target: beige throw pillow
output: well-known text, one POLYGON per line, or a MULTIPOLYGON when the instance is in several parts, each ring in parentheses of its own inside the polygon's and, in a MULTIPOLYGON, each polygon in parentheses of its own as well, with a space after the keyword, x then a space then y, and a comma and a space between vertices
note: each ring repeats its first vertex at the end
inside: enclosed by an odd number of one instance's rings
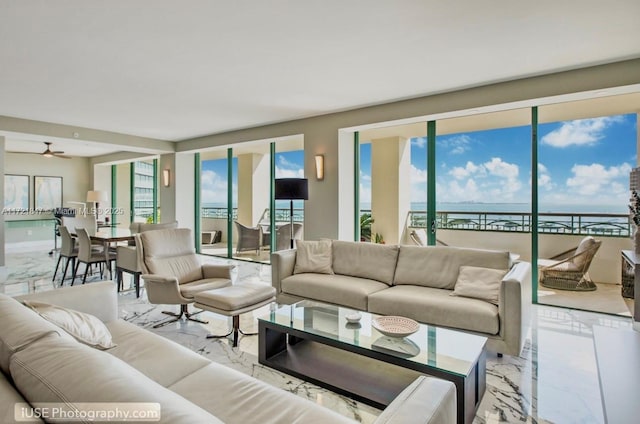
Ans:
POLYGON ((499 293, 501 281, 508 271, 503 270, 488 268, 468 266, 461 266, 457 280, 455 284, 454 291, 450 294, 453 296, 459 296, 480 299, 497 305, 499 301, 499 293))
POLYGON ((294 274, 307 273, 333 274, 332 265, 332 253, 331 240, 309 241, 297 240, 296 245, 296 262, 294 270, 294 274))
POLYGON ((24 304, 32 309, 45 319, 61 328, 80 342, 99 349, 108 349, 116 346, 112 341, 112 337, 108 329, 103 322, 96 317, 92 315, 50 304, 33 301, 25 301, 24 304))

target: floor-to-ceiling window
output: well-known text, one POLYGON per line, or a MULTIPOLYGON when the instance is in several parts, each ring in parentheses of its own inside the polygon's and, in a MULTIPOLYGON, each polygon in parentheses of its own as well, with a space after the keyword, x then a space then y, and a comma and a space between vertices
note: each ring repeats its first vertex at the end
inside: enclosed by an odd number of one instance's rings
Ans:
MULTIPOLYGON (((290 225, 289 201, 279 200, 275 202, 275 227, 272 231, 271 218, 271 197, 273 178, 304 178, 304 156, 302 136, 273 141, 269 140, 236 144, 232 149, 220 149, 201 152, 201 181, 200 185, 201 211, 202 253, 268 263, 270 259, 270 252, 289 245, 290 235, 290 225)), ((304 205, 301 201, 294 201, 294 238, 303 238, 304 205)))
POLYGON ((132 220, 135 222, 153 222, 154 216, 154 191, 156 186, 154 182, 155 178, 155 169, 153 161, 136 161, 131 164, 132 168, 132 183, 131 187, 132 191, 132 220))
POLYGON ((530 259, 531 201, 530 177, 531 161, 531 130, 529 109, 515 110, 441 120, 437 122, 436 159, 437 238, 444 244, 459 246, 508 250, 526 260, 530 259))
MULTIPOLYGON (((407 222, 407 234, 416 229, 429 231, 422 199, 436 200, 437 242, 448 245, 508 250, 517 258, 535 263, 538 258, 548 259, 564 252, 573 252, 584 237, 590 235, 602 241, 602 247, 595 258, 588 277, 600 284, 595 292, 580 293, 537 287, 537 281, 533 281, 536 302, 628 315, 629 311, 620 295, 620 251, 629 248, 628 183, 629 172, 637 162, 637 113, 624 113, 628 95, 442 119, 437 121, 433 166, 428 166, 427 137, 415 134, 410 125, 363 130, 359 134, 362 141, 358 148, 362 160, 359 165, 361 209, 374 209, 376 188, 392 181, 400 188, 397 192, 384 187, 386 193, 393 193, 387 200, 402 203, 403 166, 410 171, 411 210, 407 222), (410 139, 410 164, 402 160, 402 152, 405 147, 403 137, 410 139), (376 143, 381 152, 391 145, 384 162, 376 160, 376 143), (537 191, 532 191, 532 175, 537 175, 537 191), (435 189, 435 195, 426 196, 431 186, 435 189), (376 167, 387 168, 383 177, 376 167)), ((399 242, 412 243, 411 238, 403 237, 399 242)))
POLYGON ((591 261, 581 282, 576 284, 569 280, 554 280, 554 273, 541 273, 537 294, 539 303, 625 315, 630 315, 629 307, 621 295, 620 276, 620 251, 629 248, 630 227, 628 210, 629 196, 629 173, 635 166, 637 158, 637 113, 605 113, 609 111, 624 111, 623 107, 611 105, 624 103, 625 96, 614 97, 543 106, 539 107, 538 145, 539 257, 546 260, 577 263, 586 258, 591 261), (578 247, 586 237, 592 237, 602 245, 593 254, 572 259, 578 247))

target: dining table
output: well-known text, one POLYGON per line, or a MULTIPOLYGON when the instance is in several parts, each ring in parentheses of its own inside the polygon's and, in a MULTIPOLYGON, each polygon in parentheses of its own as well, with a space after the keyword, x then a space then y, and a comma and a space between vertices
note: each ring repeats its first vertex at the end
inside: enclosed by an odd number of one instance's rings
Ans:
MULTIPOLYGON (((97 242, 103 245, 104 249, 106 263, 109 264, 109 249, 111 246, 120 242, 134 242, 135 240, 134 234, 128 228, 106 227, 104 228, 100 228, 95 231, 88 230, 90 238, 93 242, 97 242)), ((113 278, 111 268, 107 265, 109 278, 113 278)))

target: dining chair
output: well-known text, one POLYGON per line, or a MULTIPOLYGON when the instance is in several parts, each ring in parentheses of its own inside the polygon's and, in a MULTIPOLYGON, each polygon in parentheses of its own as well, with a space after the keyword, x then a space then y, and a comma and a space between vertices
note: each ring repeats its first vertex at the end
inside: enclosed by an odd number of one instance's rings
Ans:
POLYGON ((116 257, 115 253, 109 250, 108 253, 109 260, 107 262, 107 254, 105 254, 104 250, 97 250, 92 248, 91 240, 87 231, 83 228, 76 228, 75 230, 77 235, 78 247, 77 262, 74 269, 71 286, 74 284, 77 273, 80 263, 85 263, 85 271, 83 277, 82 284, 85 283, 87 274, 91 265, 98 264, 100 268, 100 274, 102 279, 103 273, 102 264, 110 268, 112 263, 116 257))
POLYGON ((75 240, 69 232, 67 226, 59 225, 58 229, 61 239, 61 245, 58 259, 52 280, 52 282, 55 280, 62 258, 65 258, 63 276, 60 283, 61 287, 64 283, 64 282, 70 261, 72 265, 71 267, 72 273, 74 269, 78 252, 75 245, 75 240))

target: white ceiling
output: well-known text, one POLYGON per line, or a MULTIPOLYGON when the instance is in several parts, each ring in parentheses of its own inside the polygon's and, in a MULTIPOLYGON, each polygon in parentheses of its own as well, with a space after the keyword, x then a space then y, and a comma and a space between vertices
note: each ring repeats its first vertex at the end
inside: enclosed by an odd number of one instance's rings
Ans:
POLYGON ((99 129, 167 140, 181 140, 197 136, 321 114, 478 85, 640 57, 640 0, 602 0, 516 2, 512 0, 463 1, 411 0, 400 1, 350 0, 278 0, 262 2, 142 0, 128 1, 67 0, 63 2, 28 0, 0 0, 0 115, 99 129))

